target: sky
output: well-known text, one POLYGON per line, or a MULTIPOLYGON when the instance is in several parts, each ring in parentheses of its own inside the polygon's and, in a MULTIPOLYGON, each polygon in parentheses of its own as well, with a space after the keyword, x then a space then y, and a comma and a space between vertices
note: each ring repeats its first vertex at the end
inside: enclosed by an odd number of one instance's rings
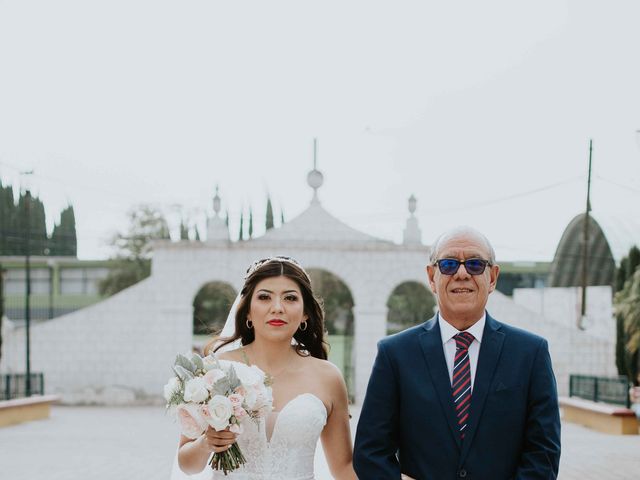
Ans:
POLYGON ((71 202, 76 212, 79 258, 107 258, 112 252, 107 243, 115 232, 127 230, 127 211, 144 202, 162 208, 174 230, 182 217, 203 229, 217 184, 235 239, 240 212, 253 208, 257 236, 263 232, 266 196, 289 221, 308 206, 312 193, 305 178, 313 166, 313 139, 318 138, 317 165, 326 179, 318 194, 324 207, 348 225, 378 237, 400 243, 408 213, 407 200, 413 193, 425 245, 445 229, 464 224, 478 228, 492 240, 499 260, 551 260, 566 224, 585 209, 590 138, 593 142, 592 207, 602 215, 637 215, 640 195, 640 65, 640 3, 632 1, 542 0, 535 2, 493 1, 268 1, 12 1, 0 0, 0 179, 15 189, 29 187, 46 205, 50 230, 62 209, 71 202))

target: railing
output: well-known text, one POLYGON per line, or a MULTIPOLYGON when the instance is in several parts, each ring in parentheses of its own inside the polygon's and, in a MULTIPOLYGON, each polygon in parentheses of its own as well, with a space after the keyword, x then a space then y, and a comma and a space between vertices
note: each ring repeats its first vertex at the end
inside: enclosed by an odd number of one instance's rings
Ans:
POLYGON ((629 389, 630 385, 626 376, 614 377, 599 377, 584 375, 570 375, 570 397, 577 397, 597 402, 622 405, 630 408, 629 389))
MULTIPOLYGON (((26 395, 26 374, 5 374, 0 376, 2 383, 0 386, 0 400, 8 400, 27 396, 26 395)), ((31 395, 44 395, 44 377, 43 373, 30 373, 31 385, 31 395)))

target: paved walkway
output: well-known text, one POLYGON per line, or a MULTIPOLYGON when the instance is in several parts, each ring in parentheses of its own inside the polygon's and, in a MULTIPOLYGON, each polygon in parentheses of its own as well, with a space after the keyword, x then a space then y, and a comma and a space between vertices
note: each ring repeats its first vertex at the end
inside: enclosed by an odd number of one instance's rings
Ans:
MULTIPOLYGON (((52 409, 51 419, 0 428, 0 479, 8 480, 168 480, 177 442, 177 428, 161 407, 134 407, 122 408, 57 406, 52 409)), ((563 452, 559 479, 565 480, 630 480, 640 478, 640 436, 618 436, 601 434, 566 422, 563 426, 563 452)), ((319 447, 316 462, 318 480, 331 479, 319 447)), ((354 426, 358 411, 354 409, 354 426)))

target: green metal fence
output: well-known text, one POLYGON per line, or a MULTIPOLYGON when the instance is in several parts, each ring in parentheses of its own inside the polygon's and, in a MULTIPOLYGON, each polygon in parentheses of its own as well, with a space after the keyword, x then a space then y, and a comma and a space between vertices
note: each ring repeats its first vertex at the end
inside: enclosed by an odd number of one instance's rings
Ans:
MULTIPOLYGON (((7 400, 24 397, 26 396, 26 374, 5 374, 0 376, 2 383, 0 387, 0 400, 7 400)), ((30 373, 31 385, 31 395, 44 395, 44 378, 43 373, 30 373)))
POLYGON ((630 408, 631 404, 629 394, 630 385, 626 376, 612 377, 600 377, 584 375, 570 375, 570 397, 577 397, 597 402, 622 405, 630 408))

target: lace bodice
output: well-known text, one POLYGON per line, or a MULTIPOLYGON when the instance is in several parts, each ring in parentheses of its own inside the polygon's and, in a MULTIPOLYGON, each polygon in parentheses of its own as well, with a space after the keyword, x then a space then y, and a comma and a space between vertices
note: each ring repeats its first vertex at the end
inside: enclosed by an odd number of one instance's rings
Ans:
POLYGON ((248 463, 238 470, 229 474, 225 477, 222 472, 213 472, 213 479, 254 480, 314 480, 314 458, 317 442, 327 419, 327 412, 323 402, 316 396, 310 393, 304 393, 292 398, 278 413, 269 439, 264 419, 258 426, 252 421, 245 422, 244 431, 238 438, 238 443, 248 463))

